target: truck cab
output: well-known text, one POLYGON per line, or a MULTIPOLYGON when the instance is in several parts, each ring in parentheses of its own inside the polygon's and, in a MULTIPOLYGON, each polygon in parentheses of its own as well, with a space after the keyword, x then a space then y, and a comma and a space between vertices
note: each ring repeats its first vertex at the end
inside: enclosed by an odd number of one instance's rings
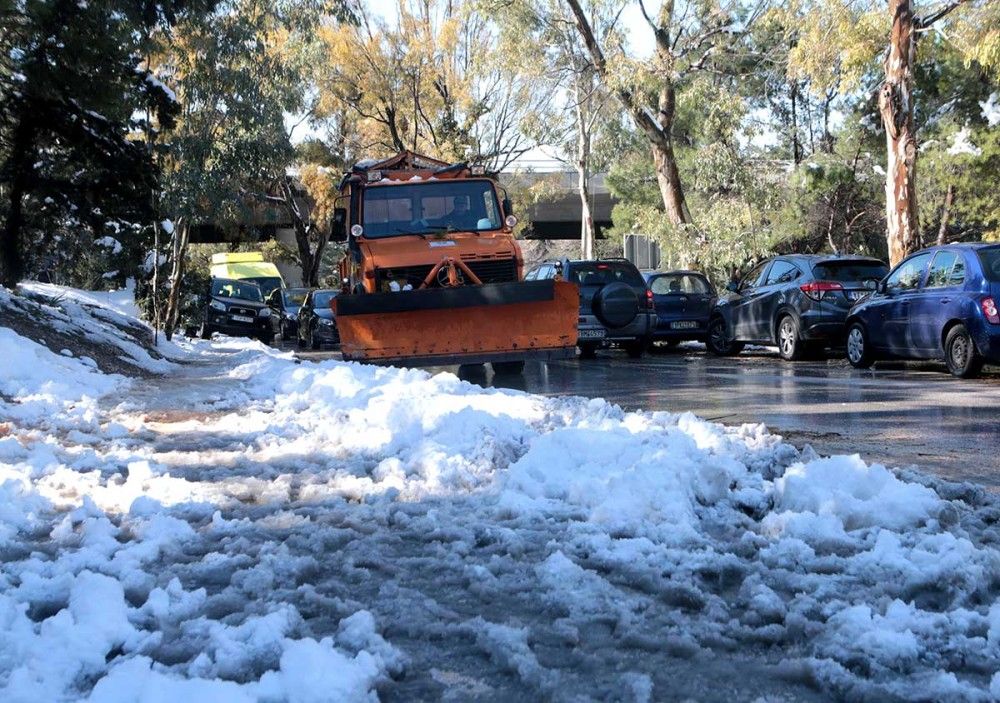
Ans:
POLYGON ((382 162, 362 162, 346 174, 341 184, 341 202, 346 206, 337 210, 338 225, 347 237, 349 248, 339 270, 351 293, 390 292, 444 286, 450 271, 439 267, 429 281, 428 276, 443 259, 452 258, 465 264, 456 273, 462 279, 471 273, 482 284, 521 281, 523 265, 521 253, 513 235, 514 220, 509 201, 497 183, 480 169, 464 164, 450 164, 405 152, 382 162))

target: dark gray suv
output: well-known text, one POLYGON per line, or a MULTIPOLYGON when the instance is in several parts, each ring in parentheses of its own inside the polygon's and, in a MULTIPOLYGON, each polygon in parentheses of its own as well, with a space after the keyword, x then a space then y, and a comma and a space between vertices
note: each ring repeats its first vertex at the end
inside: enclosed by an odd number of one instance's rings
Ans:
POLYGON ((739 354, 745 343, 776 344, 782 357, 787 360, 795 360, 810 352, 841 344, 846 336, 846 317, 852 305, 872 292, 889 269, 883 262, 869 257, 805 255, 798 254, 775 257, 759 264, 738 282, 731 283, 727 288, 729 293, 719 298, 710 315, 707 342, 708 350, 717 355, 739 354))
POLYGON ((540 280, 555 277, 560 271, 565 281, 579 285, 580 301, 578 325, 578 345, 581 357, 592 358, 597 349, 614 345, 622 347, 630 357, 639 358, 646 348, 656 324, 656 315, 652 294, 639 270, 630 261, 623 259, 580 260, 562 259, 543 263, 529 271, 525 280, 540 280))

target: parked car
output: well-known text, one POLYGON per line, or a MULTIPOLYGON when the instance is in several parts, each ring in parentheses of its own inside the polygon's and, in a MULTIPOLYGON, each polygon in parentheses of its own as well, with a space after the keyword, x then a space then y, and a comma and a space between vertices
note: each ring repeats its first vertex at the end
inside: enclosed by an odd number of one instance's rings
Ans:
POLYGON ((297 343, 300 348, 308 347, 317 351, 323 344, 338 345, 340 340, 335 318, 331 305, 332 300, 340 293, 340 289, 319 289, 308 292, 301 305, 299 311, 297 337, 297 343))
POLYGON ((579 286, 580 303, 578 325, 578 346, 581 357, 592 358, 598 348, 614 345, 622 347, 631 358, 641 357, 655 328, 656 318, 653 302, 653 295, 638 269, 626 259, 576 260, 565 259, 541 263, 526 275, 526 280, 540 280, 554 277, 560 272, 564 279, 579 286))
POLYGON ((680 270, 676 271, 644 273, 644 277, 652 292, 656 315, 656 325, 651 337, 652 342, 663 342, 672 347, 682 341, 694 340, 704 341, 707 331, 709 319, 716 297, 715 289, 704 275, 695 271, 680 270))
POLYGON ((271 324, 271 311, 265 303, 259 284, 243 280, 212 278, 198 335, 207 340, 215 331, 230 335, 257 338, 267 344, 272 344, 274 336, 271 324))
POLYGON ((727 295, 720 297, 713 309, 709 323, 707 345, 711 352, 718 355, 737 355, 747 343, 777 345, 782 358, 790 361, 801 358, 808 353, 844 343, 847 315, 853 303, 872 293, 889 268, 877 259, 862 257, 806 255, 788 255, 771 258, 756 266, 738 283, 730 283, 727 295))
POLYGON ((934 247, 915 253, 900 263, 878 286, 876 292, 853 307, 848 317, 847 358, 854 367, 867 368, 877 359, 887 357, 926 359, 944 359, 950 372, 957 377, 965 378, 977 376, 986 361, 1000 364, 1000 245, 979 243, 934 247))
POLYGON ((280 288, 272 291, 267 300, 268 305, 272 312, 272 327, 276 336, 285 341, 289 340, 296 336, 298 331, 298 318, 299 308, 309 292, 309 288, 280 288))

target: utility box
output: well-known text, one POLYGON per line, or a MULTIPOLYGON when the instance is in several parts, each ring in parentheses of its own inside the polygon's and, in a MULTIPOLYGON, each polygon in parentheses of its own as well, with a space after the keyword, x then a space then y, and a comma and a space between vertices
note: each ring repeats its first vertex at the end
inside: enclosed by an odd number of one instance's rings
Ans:
POLYGON ((627 234, 624 238, 624 256, 639 269, 645 271, 656 270, 659 266, 661 257, 659 244, 648 236, 639 234, 627 234))

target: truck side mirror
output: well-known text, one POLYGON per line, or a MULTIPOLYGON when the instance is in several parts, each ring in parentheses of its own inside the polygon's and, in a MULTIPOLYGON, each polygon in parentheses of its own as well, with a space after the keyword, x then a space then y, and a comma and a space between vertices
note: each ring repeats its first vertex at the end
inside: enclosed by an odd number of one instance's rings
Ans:
POLYGON ((347 230, 346 226, 347 220, 347 208, 335 208, 334 210, 331 234, 331 239, 335 241, 345 241, 347 234, 347 230))
POLYGON ((513 208, 511 200, 507 197, 505 197, 502 203, 504 211, 505 216, 513 215, 513 208))

